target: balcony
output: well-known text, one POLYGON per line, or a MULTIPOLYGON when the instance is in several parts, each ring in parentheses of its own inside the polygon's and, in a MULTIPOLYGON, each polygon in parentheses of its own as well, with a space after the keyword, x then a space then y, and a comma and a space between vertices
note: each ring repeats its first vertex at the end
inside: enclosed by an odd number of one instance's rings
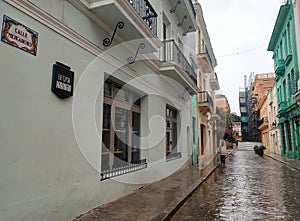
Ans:
POLYGON ((213 100, 207 91, 200 91, 198 95, 198 99, 199 111, 204 114, 211 113, 212 113, 214 109, 214 105, 213 100))
POLYGON ((163 46, 160 51, 160 59, 162 63, 161 72, 162 70, 163 74, 173 79, 174 79, 180 83, 185 87, 190 87, 193 89, 194 93, 198 93, 197 84, 197 76, 195 72, 185 56, 180 48, 175 42, 174 40, 167 40, 162 42, 163 46))
POLYGON ((106 31, 109 39, 110 39, 115 31, 115 38, 120 42, 147 38, 151 47, 153 50, 157 50, 162 45, 156 35, 157 33, 157 14, 151 5, 147 0, 111 0, 107 1, 101 0, 68 0, 72 5, 76 7, 94 21, 99 24, 103 24, 107 27, 106 31), (120 22, 123 22, 124 26, 122 28, 116 25, 120 22))
POLYGON ((214 72, 210 74, 211 78, 210 79, 210 85, 213 90, 219 90, 220 88, 218 78, 216 73, 214 72))
POLYGON ((282 59, 278 59, 277 63, 275 65, 275 74, 279 76, 283 76, 285 71, 285 67, 284 60, 282 59))
POLYGON ((285 116, 287 108, 287 102, 285 101, 281 101, 280 103, 279 101, 278 108, 278 118, 285 116))
POLYGON ((215 66, 210 54, 208 49, 206 45, 205 44, 201 44, 199 47, 199 51, 197 55, 197 59, 201 67, 205 74, 206 73, 212 73, 214 69, 215 66))
POLYGON ((146 0, 128 0, 128 1, 137 12, 144 21, 148 26, 152 32, 156 35, 157 35, 157 15, 155 11, 152 7, 150 3, 146 0))
POLYGON ((284 63, 286 67, 287 66, 288 66, 291 61, 292 61, 292 57, 293 53, 291 47, 288 51, 287 55, 286 55, 284 63))
POLYGON ((300 106, 300 90, 298 90, 295 95, 295 99, 298 105, 300 106))
POLYGON ((223 115, 219 109, 220 108, 215 108, 215 110, 213 114, 212 115, 212 119, 219 120, 220 120, 223 115))
POLYGON ((269 122, 267 117, 263 117, 258 123, 258 129, 262 131, 263 130, 267 129, 269 126, 269 122))

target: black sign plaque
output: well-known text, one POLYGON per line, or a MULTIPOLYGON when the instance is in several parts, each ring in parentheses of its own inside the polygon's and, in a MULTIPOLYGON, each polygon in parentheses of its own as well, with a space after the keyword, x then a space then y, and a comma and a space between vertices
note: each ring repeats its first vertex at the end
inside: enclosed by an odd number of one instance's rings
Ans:
POLYGON ((51 91, 58 97, 64 99, 73 96, 74 75, 74 73, 75 72, 71 71, 71 68, 61 63, 57 62, 53 65, 52 78, 52 82, 51 91))

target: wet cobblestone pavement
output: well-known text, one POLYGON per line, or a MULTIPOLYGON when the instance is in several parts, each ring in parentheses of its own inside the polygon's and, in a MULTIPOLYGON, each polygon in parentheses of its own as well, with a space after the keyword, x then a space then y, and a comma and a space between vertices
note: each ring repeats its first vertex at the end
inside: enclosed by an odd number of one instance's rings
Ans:
POLYGON ((274 220, 300 220, 300 172, 268 157, 261 157, 254 154, 254 151, 237 151, 226 164, 225 168, 218 168, 198 190, 193 195, 179 211, 175 215, 172 220, 180 221, 185 220, 274 220))

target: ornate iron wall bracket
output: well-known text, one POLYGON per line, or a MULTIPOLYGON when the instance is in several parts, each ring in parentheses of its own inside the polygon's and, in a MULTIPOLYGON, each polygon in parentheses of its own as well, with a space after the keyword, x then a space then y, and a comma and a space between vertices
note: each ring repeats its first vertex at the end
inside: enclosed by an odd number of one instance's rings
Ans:
POLYGON ((134 56, 130 56, 127 60, 129 64, 133 64, 135 62, 140 49, 144 49, 145 48, 145 44, 144 43, 140 43, 136 52, 135 56, 133 57, 134 56))
POLYGON ((176 25, 179 27, 181 27, 185 19, 187 19, 187 15, 184 15, 184 16, 181 22, 176 25))
POLYGON ((192 30, 192 26, 189 26, 187 30, 183 33, 183 36, 187 36, 186 35, 190 30, 192 30))
POLYGON ((174 8, 170 9, 170 13, 172 14, 175 13, 176 10, 178 5, 181 4, 181 0, 177 0, 176 4, 174 8))
POLYGON ((103 44, 106 48, 107 47, 111 45, 116 33, 117 29, 120 28, 118 29, 123 29, 124 27, 124 23, 121 21, 119 21, 115 27, 113 34, 111 38, 112 39, 106 38, 103 40, 103 44))

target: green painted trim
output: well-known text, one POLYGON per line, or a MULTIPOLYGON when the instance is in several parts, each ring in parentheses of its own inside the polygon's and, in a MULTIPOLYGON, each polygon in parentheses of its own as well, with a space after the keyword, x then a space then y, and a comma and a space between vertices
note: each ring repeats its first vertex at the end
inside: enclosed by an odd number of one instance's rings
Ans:
POLYGON ((282 29, 286 21, 286 19, 288 16, 289 10, 291 9, 291 5, 290 4, 286 4, 281 6, 276 20, 274 28, 272 34, 267 50, 270 51, 274 51, 274 50, 276 47, 278 40, 281 35, 282 29))

